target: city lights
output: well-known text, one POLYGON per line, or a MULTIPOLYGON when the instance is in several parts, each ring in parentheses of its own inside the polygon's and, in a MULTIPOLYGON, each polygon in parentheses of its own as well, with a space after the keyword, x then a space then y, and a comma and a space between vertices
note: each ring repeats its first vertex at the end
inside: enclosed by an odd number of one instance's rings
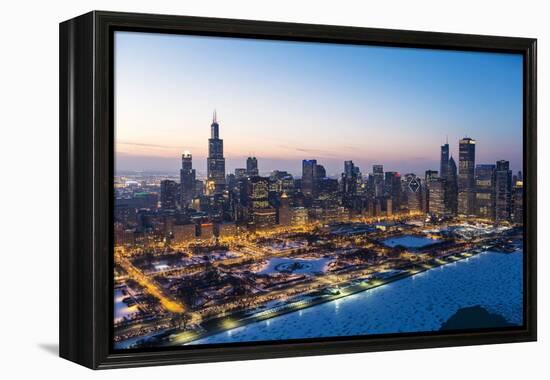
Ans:
POLYGON ((357 293, 370 292, 411 276, 421 282, 420 274, 474 257, 488 250, 510 253, 521 250, 522 226, 523 179, 521 173, 512 174, 507 161, 475 165, 475 140, 467 137, 459 141, 458 166, 450 152, 448 142, 440 147, 440 170, 426 170, 425 176, 384 170, 381 164, 372 165, 372 173, 364 172, 350 160, 345 161, 339 178, 329 177, 321 162, 315 159, 303 159, 301 176, 280 169, 261 176, 262 155, 250 157, 233 173, 227 174, 220 123, 214 110, 208 142, 207 174, 204 178, 197 174, 190 151, 183 151, 179 175, 139 174, 116 177, 114 226, 115 278, 115 347, 132 348, 150 345, 166 346, 187 344, 215 334, 262 321, 270 328, 272 319, 298 311, 305 318, 304 309, 331 302, 338 313, 347 304, 338 300, 357 293))

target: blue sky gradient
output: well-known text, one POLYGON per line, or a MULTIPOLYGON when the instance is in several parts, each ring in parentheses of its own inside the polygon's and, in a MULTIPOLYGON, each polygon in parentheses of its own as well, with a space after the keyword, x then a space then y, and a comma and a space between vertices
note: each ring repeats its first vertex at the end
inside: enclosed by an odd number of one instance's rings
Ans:
POLYGON ((374 164, 383 164, 385 170, 422 173, 427 169, 438 169, 439 148, 448 136, 452 154, 458 157, 458 139, 467 135, 477 139, 476 163, 492 163, 500 159, 510 160, 513 170, 520 170, 522 163, 522 56, 514 54, 444 51, 424 49, 379 47, 154 34, 118 31, 115 35, 115 108, 116 160, 117 170, 154 170, 174 172, 179 168, 181 152, 188 149, 193 154, 195 167, 203 174, 206 166, 207 142, 213 109, 217 108, 221 137, 224 141, 228 172, 243 166, 247 155, 257 155, 262 174, 278 168, 300 174, 302 159, 317 159, 331 175, 338 175, 343 169, 343 160, 352 159, 366 174, 374 164))

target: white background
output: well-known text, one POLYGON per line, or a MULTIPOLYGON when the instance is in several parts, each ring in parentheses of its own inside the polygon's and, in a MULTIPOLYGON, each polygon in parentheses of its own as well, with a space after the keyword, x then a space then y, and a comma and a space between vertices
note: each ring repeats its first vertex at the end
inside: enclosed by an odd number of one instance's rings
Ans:
POLYGON ((417 0, 387 1, 253 1, 185 1, 138 0, 124 1, 13 1, 2 3, 0 92, 2 99, 0 117, 1 192, 0 215, 2 245, 0 267, 1 294, 0 331, 0 378, 118 378, 129 375, 134 379, 164 379, 176 377, 188 379, 231 378, 247 379, 296 378, 303 376, 326 379, 349 378, 463 379, 467 377, 493 379, 541 378, 550 374, 549 355, 550 350, 548 322, 549 269, 547 260, 549 219, 549 204, 543 196, 548 193, 550 159, 543 147, 550 143, 546 127, 548 106, 550 29, 549 12, 545 7, 546 1, 431 1, 417 0), (532 37, 538 38, 539 182, 539 342, 531 343, 345 355, 102 371, 94 372, 57 357, 58 311, 58 23, 94 9, 173 14, 418 30, 532 37))

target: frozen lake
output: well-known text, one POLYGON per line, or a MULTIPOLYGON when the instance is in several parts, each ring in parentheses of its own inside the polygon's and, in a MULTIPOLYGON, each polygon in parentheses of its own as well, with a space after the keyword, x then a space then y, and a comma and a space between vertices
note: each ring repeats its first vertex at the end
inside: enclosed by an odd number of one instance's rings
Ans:
POLYGON ((493 313, 503 316, 509 323, 522 325, 523 288, 522 272, 523 254, 519 252, 508 254, 486 252, 458 262, 440 267, 376 288, 341 299, 223 332, 191 343, 198 344, 241 342, 338 336, 435 331, 460 308, 479 305, 493 313))
POLYGON ((420 248, 431 245, 439 241, 436 239, 432 239, 425 237, 410 235, 405 235, 400 237, 390 238, 383 241, 384 245, 391 247, 395 247, 400 245, 406 248, 420 248))

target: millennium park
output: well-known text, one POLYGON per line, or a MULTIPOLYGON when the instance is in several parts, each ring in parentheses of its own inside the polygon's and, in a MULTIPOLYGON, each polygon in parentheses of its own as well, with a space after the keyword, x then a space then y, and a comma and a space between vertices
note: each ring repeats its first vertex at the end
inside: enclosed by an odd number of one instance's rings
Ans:
POLYGON ((513 172, 506 157, 495 157, 495 162, 476 162, 476 139, 468 137, 434 146, 431 154, 438 157, 439 167, 426 168, 422 174, 385 171, 383 162, 366 169, 354 165, 355 151, 341 165, 341 174, 328 176, 322 161, 310 156, 301 160, 301 173, 278 170, 262 171, 262 154, 248 157, 239 168, 227 172, 221 128, 215 112, 210 127, 202 128, 208 148, 205 175, 198 175, 192 154, 182 148, 180 173, 118 172, 115 177, 114 227, 114 349, 123 349, 352 336, 511 327, 523 325, 523 180, 521 171, 513 172), (453 158, 453 148, 459 153, 453 158))

